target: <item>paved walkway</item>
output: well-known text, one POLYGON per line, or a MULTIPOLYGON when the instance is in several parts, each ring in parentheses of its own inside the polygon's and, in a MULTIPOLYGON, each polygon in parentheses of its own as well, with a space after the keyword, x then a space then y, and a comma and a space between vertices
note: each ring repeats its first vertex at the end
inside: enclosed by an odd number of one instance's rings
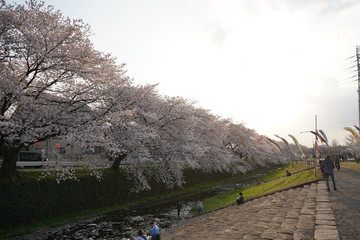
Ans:
POLYGON ((336 223, 338 228, 339 234, 342 240, 353 240, 360 239, 360 172, 359 172, 344 168, 339 171, 335 170, 335 179, 337 186, 337 191, 333 191, 329 192, 330 202, 334 212, 335 218, 336 223))
MULTIPOLYGON (((193 239, 217 239, 221 240, 242 239, 299 239, 309 240, 313 239, 320 240, 335 240, 340 239, 337 228, 331 205, 329 201, 329 194, 326 189, 324 180, 319 182, 313 183, 273 194, 249 201, 242 205, 235 205, 197 217, 191 219, 178 226, 168 230, 162 233, 162 240, 193 239)), ((339 188, 341 188, 340 181, 339 182, 339 188)))

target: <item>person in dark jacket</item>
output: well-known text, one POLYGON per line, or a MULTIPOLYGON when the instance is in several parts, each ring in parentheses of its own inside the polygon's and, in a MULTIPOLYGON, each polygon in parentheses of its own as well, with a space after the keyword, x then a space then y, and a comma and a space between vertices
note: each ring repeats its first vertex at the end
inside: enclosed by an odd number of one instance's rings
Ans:
POLYGON ((327 187, 327 191, 330 191, 329 176, 331 177, 334 189, 334 190, 338 189, 336 188, 336 184, 334 176, 334 169, 335 167, 333 162, 329 155, 327 155, 325 159, 322 163, 322 165, 321 167, 323 172, 325 176, 325 179, 327 187))
POLYGON ((334 160, 335 167, 339 170, 340 170, 340 157, 337 155, 335 155, 334 160))
POLYGON ((323 162, 324 160, 319 159, 319 164, 321 172, 323 177, 325 177, 322 166, 323 166, 323 162))
POLYGON ((245 202, 244 197, 241 191, 239 194, 239 197, 236 198, 236 201, 238 205, 243 204, 245 202))
POLYGON ((290 171, 289 172, 288 168, 286 168, 286 175, 287 177, 292 175, 290 171))
POLYGON ((177 202, 177 214, 179 218, 180 216, 182 205, 180 202, 177 202))
POLYGON ((137 240, 147 240, 147 238, 144 233, 144 230, 140 229, 138 231, 138 235, 136 239, 137 240))

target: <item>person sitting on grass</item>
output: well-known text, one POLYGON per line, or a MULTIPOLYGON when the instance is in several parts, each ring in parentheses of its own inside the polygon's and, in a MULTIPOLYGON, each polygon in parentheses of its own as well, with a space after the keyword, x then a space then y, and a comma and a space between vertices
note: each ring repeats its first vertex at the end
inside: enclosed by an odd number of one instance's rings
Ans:
POLYGON ((291 176, 291 174, 289 170, 288 169, 287 167, 286 170, 286 174, 287 178, 289 176, 291 176))
POLYGON ((244 201, 244 197, 242 192, 240 192, 239 195, 240 196, 236 198, 236 201, 238 205, 242 204, 246 201, 244 201))

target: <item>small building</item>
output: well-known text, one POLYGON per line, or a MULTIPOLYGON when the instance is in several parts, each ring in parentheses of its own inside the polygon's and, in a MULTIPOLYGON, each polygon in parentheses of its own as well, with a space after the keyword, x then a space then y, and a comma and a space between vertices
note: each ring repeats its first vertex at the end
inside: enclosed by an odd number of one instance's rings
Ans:
POLYGON ((69 161, 88 160, 96 158, 99 160, 107 160, 105 155, 100 146, 93 146, 87 145, 81 146, 75 142, 70 142, 60 137, 55 137, 41 142, 37 142, 26 149, 26 150, 33 151, 41 152, 46 159, 51 160, 65 160, 69 161))

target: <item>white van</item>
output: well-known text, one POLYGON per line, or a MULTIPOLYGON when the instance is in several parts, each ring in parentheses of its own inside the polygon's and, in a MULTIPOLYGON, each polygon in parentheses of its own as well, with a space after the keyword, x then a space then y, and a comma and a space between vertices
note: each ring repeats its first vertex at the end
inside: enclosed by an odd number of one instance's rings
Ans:
POLYGON ((35 167, 40 168, 47 164, 47 159, 43 157, 43 155, 42 154, 38 152, 26 151, 21 151, 18 153, 16 165, 19 168, 31 167, 35 167))

